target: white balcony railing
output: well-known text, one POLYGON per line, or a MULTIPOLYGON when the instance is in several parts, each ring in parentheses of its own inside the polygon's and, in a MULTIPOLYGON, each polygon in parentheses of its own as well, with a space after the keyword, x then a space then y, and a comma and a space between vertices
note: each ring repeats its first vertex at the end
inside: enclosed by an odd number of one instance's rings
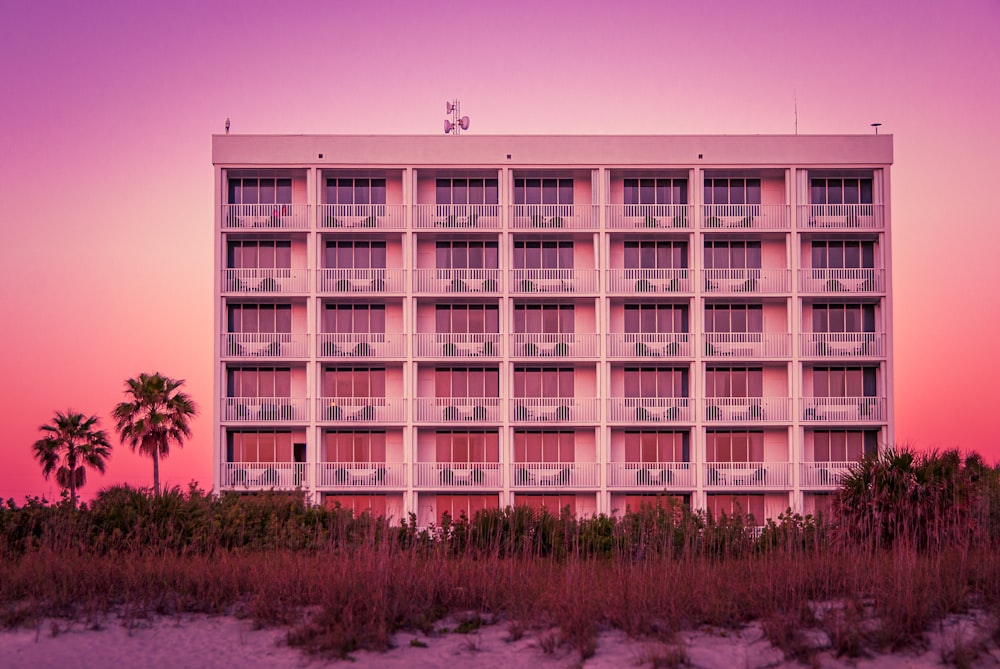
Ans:
POLYGON ((609 333, 608 338, 608 357, 621 358, 691 357, 692 353, 689 333, 609 333))
POLYGON ((421 397, 416 399, 416 421, 421 422, 441 423, 466 422, 477 422, 498 423, 502 421, 501 408, 501 399, 497 397, 421 397))
POLYGON ((883 205, 867 204, 813 204, 799 206, 799 216, 798 225, 800 229, 809 230, 876 230, 884 228, 883 205))
POLYGON ((401 333, 321 333, 317 335, 319 345, 317 355, 321 357, 384 358, 400 358, 405 356, 405 335, 401 333))
POLYGON ((790 353, 790 334, 775 332, 735 332, 731 333, 704 333, 704 354, 710 358, 724 357, 758 359, 764 358, 788 357, 790 353))
POLYGON ((695 486, 695 465, 684 462, 656 462, 636 463, 628 462, 626 463, 609 463, 607 485, 614 488, 675 489, 689 489, 695 486))
POLYGON ((517 462, 510 464, 511 486, 518 489, 531 488, 561 488, 565 489, 596 488, 599 484, 599 467, 598 463, 582 462, 517 462))
POLYGON ((785 488, 791 487, 791 463, 785 462, 711 462, 703 464, 704 486, 711 488, 742 489, 785 488))
POLYGON ((231 204, 222 206, 222 228, 227 231, 249 229, 259 232, 270 230, 304 230, 309 229, 309 206, 305 204, 231 204))
POLYGON ((519 397, 509 400, 511 421, 519 423, 597 423, 599 411, 597 398, 580 398, 519 397))
POLYGON ((405 221, 404 208, 402 204, 380 204, 356 205, 321 204, 318 211, 318 227, 326 231, 383 230, 397 231, 405 229, 405 221))
POLYGON ((546 205, 515 205, 511 207, 510 228, 516 230, 533 230, 546 231, 563 229, 568 230, 596 230, 598 221, 597 210, 597 205, 546 205))
POLYGON ((735 268, 733 269, 708 269, 702 270, 703 286, 706 293, 731 295, 754 294, 783 294, 791 291, 791 270, 780 268, 735 268))
POLYGON ((597 282, 598 270, 594 269, 515 269, 510 271, 510 282, 509 289, 511 293, 532 295, 540 293, 551 294, 593 293, 597 291, 597 282))
POLYGON ((712 423, 786 423, 791 421, 791 399, 787 397, 714 397, 704 399, 704 421, 712 423))
POLYGON ((297 333, 227 333, 222 335, 222 357, 251 358, 258 358, 265 357, 303 359, 309 357, 309 335, 297 333))
POLYGON ((352 294, 398 294, 404 292, 404 270, 400 268, 348 268, 340 269, 324 268, 317 271, 319 281, 318 290, 325 293, 352 294))
POLYGON ((844 333, 800 333, 800 355, 807 357, 840 358, 885 357, 885 335, 881 333, 859 332, 846 332, 844 333))
POLYGON ((223 291, 233 293, 295 294, 309 292, 309 270, 302 268, 244 268, 240 269, 223 269, 223 291))
POLYGON ((691 206, 683 204, 671 205, 629 205, 613 204, 606 207, 606 227, 610 230, 637 230, 641 229, 668 230, 684 230, 692 228, 693 214, 691 206))
POLYGON ((688 423, 692 421, 692 399, 683 397, 613 397, 608 399, 608 409, 609 421, 614 422, 637 423, 688 423))
POLYGON ((502 486, 502 464, 494 462, 420 462, 414 464, 414 473, 415 487, 424 489, 431 488, 458 488, 495 489, 502 486))
POLYGON ((703 205, 703 228, 707 231, 725 231, 735 229, 758 230, 784 230, 790 228, 790 210, 789 205, 735 204, 725 205, 703 205))
POLYGON ((801 417, 803 421, 814 422, 883 422, 887 421, 886 408, 886 398, 882 397, 806 397, 801 399, 802 411, 801 417))
POLYGON ((302 487, 308 484, 307 473, 307 464, 290 462, 230 462, 222 464, 221 487, 238 490, 262 490, 277 489, 290 490, 302 487))
POLYGON ((838 293, 843 294, 851 294, 856 293, 867 294, 884 292, 884 270, 875 268, 839 268, 833 269, 813 268, 813 269, 799 269, 799 290, 805 293, 824 294, 838 293))
POLYGON ((692 284, 693 270, 683 269, 615 269, 608 270, 608 292, 613 293, 630 295, 647 294, 679 294, 692 292, 693 288, 692 284))
POLYGON ((856 462, 844 461, 830 461, 828 462, 807 462, 801 463, 800 474, 801 478, 800 483, 801 487, 833 489, 839 487, 843 480, 850 472, 851 467, 857 464, 856 462))
POLYGON ((419 358, 494 358, 499 356, 501 352, 501 335, 496 333, 418 333, 414 335, 415 355, 419 358))
POLYGON ((350 423, 362 422, 371 423, 398 423, 405 420, 405 399, 392 397, 322 397, 317 399, 317 420, 321 422, 350 423))
POLYGON ((423 269, 419 268, 413 271, 413 288, 416 293, 450 294, 498 294, 501 288, 501 271, 497 269, 423 269))
POLYGON ((304 422, 308 420, 308 400, 304 398, 280 397, 227 397, 222 399, 222 420, 232 422, 245 422, 250 423, 267 422, 271 423, 304 422))
POLYGON ((447 205, 426 204, 413 206, 413 227, 417 230, 433 230, 448 231, 452 230, 473 231, 498 231, 502 228, 501 211, 501 206, 496 204, 476 205, 447 205))
POLYGON ((510 335, 510 357, 522 357, 535 358, 542 357, 585 358, 596 358, 599 354, 599 335, 595 333, 515 333, 510 335))
POLYGON ((376 462, 320 462, 317 466, 317 486, 324 488, 381 489, 403 488, 406 484, 406 466, 402 463, 376 462))

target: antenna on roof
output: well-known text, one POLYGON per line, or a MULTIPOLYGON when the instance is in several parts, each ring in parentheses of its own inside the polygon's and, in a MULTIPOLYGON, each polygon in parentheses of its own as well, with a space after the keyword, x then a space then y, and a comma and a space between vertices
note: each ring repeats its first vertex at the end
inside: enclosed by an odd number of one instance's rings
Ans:
POLYGON ((870 124, 874 129, 875 133, 875 135, 878 135, 878 128, 883 124, 879 122, 875 122, 870 124))
POLYGON ((461 116, 460 105, 460 101, 456 99, 450 102, 446 101, 446 113, 451 115, 451 119, 444 120, 444 133, 458 135, 464 130, 468 130, 470 124, 470 120, 468 116, 461 116))
POLYGON ((225 132, 228 136, 230 129, 230 120, 227 116, 225 123, 225 132))

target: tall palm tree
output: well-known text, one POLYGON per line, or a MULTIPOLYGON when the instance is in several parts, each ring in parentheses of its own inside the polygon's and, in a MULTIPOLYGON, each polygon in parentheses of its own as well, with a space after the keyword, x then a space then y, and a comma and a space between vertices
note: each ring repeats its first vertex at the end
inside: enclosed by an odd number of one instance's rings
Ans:
POLYGON ((42 473, 47 480, 53 472, 60 487, 69 489, 72 507, 76 508, 77 490, 86 483, 86 468, 90 467, 104 473, 106 466, 106 461, 110 456, 111 447, 104 430, 98 429, 99 419, 95 416, 85 416, 79 412, 57 412, 51 422, 39 427, 45 436, 34 443, 33 448, 35 456, 42 466, 42 473))
POLYGON ((168 456, 171 441, 182 447, 184 440, 191 435, 189 420, 198 414, 197 406, 187 394, 179 389, 185 381, 172 379, 157 373, 152 374, 142 373, 136 378, 130 378, 125 381, 125 394, 127 399, 116 406, 112 414, 116 422, 116 429, 122 440, 135 450, 152 457, 153 467, 154 491, 159 495, 159 459, 168 456))

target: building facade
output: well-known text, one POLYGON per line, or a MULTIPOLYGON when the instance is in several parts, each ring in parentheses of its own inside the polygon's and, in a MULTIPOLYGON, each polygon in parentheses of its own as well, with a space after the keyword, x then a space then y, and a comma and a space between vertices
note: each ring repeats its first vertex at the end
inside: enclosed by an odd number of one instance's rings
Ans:
POLYGON ((313 500, 400 517, 413 512, 422 526, 482 508, 521 504, 571 509, 575 514, 618 513, 665 494, 717 513, 739 506, 761 522, 789 508, 809 513, 823 509, 851 462, 893 441, 890 136, 226 136, 213 136, 215 179, 215 350, 214 485, 216 490, 305 489, 313 500))

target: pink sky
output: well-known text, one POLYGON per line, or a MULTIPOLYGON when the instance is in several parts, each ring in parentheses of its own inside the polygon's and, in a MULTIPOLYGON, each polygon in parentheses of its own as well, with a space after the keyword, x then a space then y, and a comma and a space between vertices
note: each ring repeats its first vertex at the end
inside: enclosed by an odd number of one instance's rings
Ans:
MULTIPOLYGON (((0 362, 0 499, 58 492, 31 458, 31 445, 55 410, 69 408, 106 417, 130 375, 156 370, 183 379, 203 410, 191 441, 162 464, 166 483, 211 482, 213 178, 209 140, 230 116, 234 133, 440 133, 444 101, 459 96, 477 134, 764 134, 793 132, 796 97, 799 133, 868 133, 874 120, 895 137, 895 165, 892 173, 897 439, 922 447, 957 447, 1000 459, 995 427, 1000 373, 1000 281, 997 277, 1000 214, 995 161, 1000 152, 1000 4, 995 0, 804 3, 800 1, 663 2, 509 1, 484 9, 474 2, 160 2, 0 2, 0 220, 3 224, 0 362)), ((110 483, 151 484, 151 464, 117 446, 106 476, 92 475, 83 497, 110 483)))

